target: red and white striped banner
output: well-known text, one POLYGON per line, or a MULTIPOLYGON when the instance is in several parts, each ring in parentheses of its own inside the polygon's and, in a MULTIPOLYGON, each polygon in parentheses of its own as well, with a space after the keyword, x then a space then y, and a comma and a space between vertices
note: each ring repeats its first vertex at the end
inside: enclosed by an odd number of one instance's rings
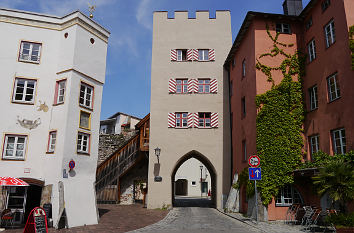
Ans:
POLYGON ((197 93, 198 91, 198 83, 197 79, 188 79, 188 93, 197 93))
POLYGON ((215 61, 215 53, 214 49, 209 49, 209 61, 215 61))
POLYGON ((210 93, 217 93, 218 89, 218 87, 217 80, 215 79, 211 79, 210 82, 210 93))
POLYGON ((198 49, 193 49, 193 59, 194 61, 198 61, 199 60, 198 56, 199 57, 198 53, 198 49))
POLYGON ((218 126, 218 113, 211 113, 211 127, 213 128, 217 128, 218 126))
POLYGON ((188 113, 188 128, 192 128, 194 126, 195 118, 195 114, 193 113, 188 113))
POLYGON ((169 114, 168 112, 168 127, 171 128, 175 128, 176 123, 175 120, 175 114, 174 112, 170 112, 169 114))
POLYGON ((177 59, 177 50, 176 49, 172 49, 170 54, 171 58, 171 61, 176 61, 177 59))
POLYGON ((187 60, 189 61, 193 61, 194 60, 193 57, 193 49, 188 49, 187 52, 187 60))
POLYGON ((174 79, 169 79, 169 93, 176 93, 176 80, 174 79))

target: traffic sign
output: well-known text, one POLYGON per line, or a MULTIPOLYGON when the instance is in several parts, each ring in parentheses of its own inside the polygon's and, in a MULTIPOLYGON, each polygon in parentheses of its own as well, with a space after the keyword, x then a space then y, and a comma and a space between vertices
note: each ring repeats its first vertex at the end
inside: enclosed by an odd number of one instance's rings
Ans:
POLYGON ((250 155, 248 162, 249 166, 254 167, 254 168, 259 166, 260 164, 260 158, 256 155, 252 155, 251 157, 250 155))
POLYGON ((261 168, 249 168, 249 180, 261 180, 261 168))

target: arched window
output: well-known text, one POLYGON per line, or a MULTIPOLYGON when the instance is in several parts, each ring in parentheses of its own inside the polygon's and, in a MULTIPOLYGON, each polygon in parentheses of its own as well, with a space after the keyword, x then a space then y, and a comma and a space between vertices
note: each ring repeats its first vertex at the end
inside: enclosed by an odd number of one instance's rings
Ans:
POLYGON ((299 192, 291 185, 285 185, 284 187, 280 189, 278 195, 276 199, 276 206, 289 206, 292 204, 302 204, 303 202, 303 200, 299 192))

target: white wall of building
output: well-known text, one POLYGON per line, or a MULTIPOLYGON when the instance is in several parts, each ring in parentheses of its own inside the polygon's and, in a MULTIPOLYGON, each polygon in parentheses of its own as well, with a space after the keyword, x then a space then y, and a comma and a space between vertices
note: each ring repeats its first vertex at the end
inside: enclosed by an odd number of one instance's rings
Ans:
POLYGON ((62 181, 64 185, 65 206, 69 227, 92 224, 97 224, 97 216, 94 187, 98 150, 98 138, 102 93, 102 89, 105 78, 105 72, 108 32, 78 11, 62 18, 24 12, 0 9, 0 29, 2 36, 0 46, 0 74, 2 83, 0 87, 0 104, 6 113, 1 116, 0 126, 1 138, 1 145, 0 176, 27 177, 44 181, 45 185, 53 184, 52 199, 54 224, 58 220, 59 203, 58 182, 62 181), (36 92, 34 104, 24 104, 12 103, 12 95, 15 77, 33 78, 37 79, 36 92), (25 160, 7 160, 3 158, 5 134, 26 134, 28 139, 25 160), (20 44, 22 40, 41 43, 41 56, 39 64, 18 61, 18 57, 20 44), (80 82, 94 86, 93 110, 87 109, 79 106, 80 82), (78 130, 90 134, 90 151, 89 155, 78 154, 76 150, 78 130), (66 79, 66 90, 64 104, 53 106, 56 80, 66 79), (87 130, 79 128, 80 110, 91 113, 91 129, 87 130), (52 130, 57 130, 57 138, 55 150, 51 155, 47 153, 48 134, 52 130), (17 120, 18 116, 20 119, 33 120, 40 119, 40 125, 33 129, 28 129, 21 126, 17 120), (63 169, 69 170, 68 164, 71 159, 77 163, 74 172, 69 173, 68 178, 63 178, 63 169), (48 111, 38 111, 39 106, 44 103, 48 107, 48 111), (95 40, 93 45, 90 41, 91 37, 95 40), (63 36, 68 33, 67 39, 63 36))

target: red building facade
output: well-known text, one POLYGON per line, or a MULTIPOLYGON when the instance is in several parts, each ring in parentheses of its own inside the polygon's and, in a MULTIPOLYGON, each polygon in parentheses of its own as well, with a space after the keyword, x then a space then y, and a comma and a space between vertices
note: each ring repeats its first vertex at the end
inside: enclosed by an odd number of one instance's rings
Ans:
MULTIPOLYGON (((268 37, 266 28, 268 24, 270 34, 274 36, 279 32, 279 41, 286 44, 294 44, 294 46, 285 48, 285 52, 292 53, 298 50, 307 55, 306 66, 306 75, 303 79, 303 91, 306 114, 304 125, 304 154, 304 160, 311 160, 311 155, 320 150, 330 154, 347 152, 354 149, 354 92, 350 90, 354 85, 354 72, 351 66, 351 52, 349 46, 349 27, 354 25, 354 0, 312 0, 298 15, 274 14, 255 12, 248 12, 226 60, 224 66, 229 73, 230 85, 230 99, 233 164, 233 173, 239 173, 248 166, 247 161, 250 155, 257 154, 256 143, 256 124, 257 110, 255 102, 256 95, 262 94, 271 89, 271 84, 263 73, 255 68, 257 60, 262 54, 270 52, 273 47, 273 42, 268 37)), ((301 196, 302 202, 320 206, 322 201, 300 182, 293 187, 281 191, 281 195, 287 192, 292 194, 292 199, 301 196)), ((279 199, 275 198, 268 207, 268 220, 283 219, 288 208, 286 203, 279 202, 285 199, 282 195, 279 199)), ((283 58, 273 57, 263 57, 261 62, 272 67, 279 66, 283 58)), ((245 190, 240 189, 240 212, 246 212, 248 208, 246 198, 245 190)), ((276 85, 280 82, 283 76, 279 73, 272 73, 276 85)), ((287 13, 299 11, 291 9, 283 9, 287 13)), ((298 0, 287 0, 284 4, 291 1, 298 2, 298 0)))

